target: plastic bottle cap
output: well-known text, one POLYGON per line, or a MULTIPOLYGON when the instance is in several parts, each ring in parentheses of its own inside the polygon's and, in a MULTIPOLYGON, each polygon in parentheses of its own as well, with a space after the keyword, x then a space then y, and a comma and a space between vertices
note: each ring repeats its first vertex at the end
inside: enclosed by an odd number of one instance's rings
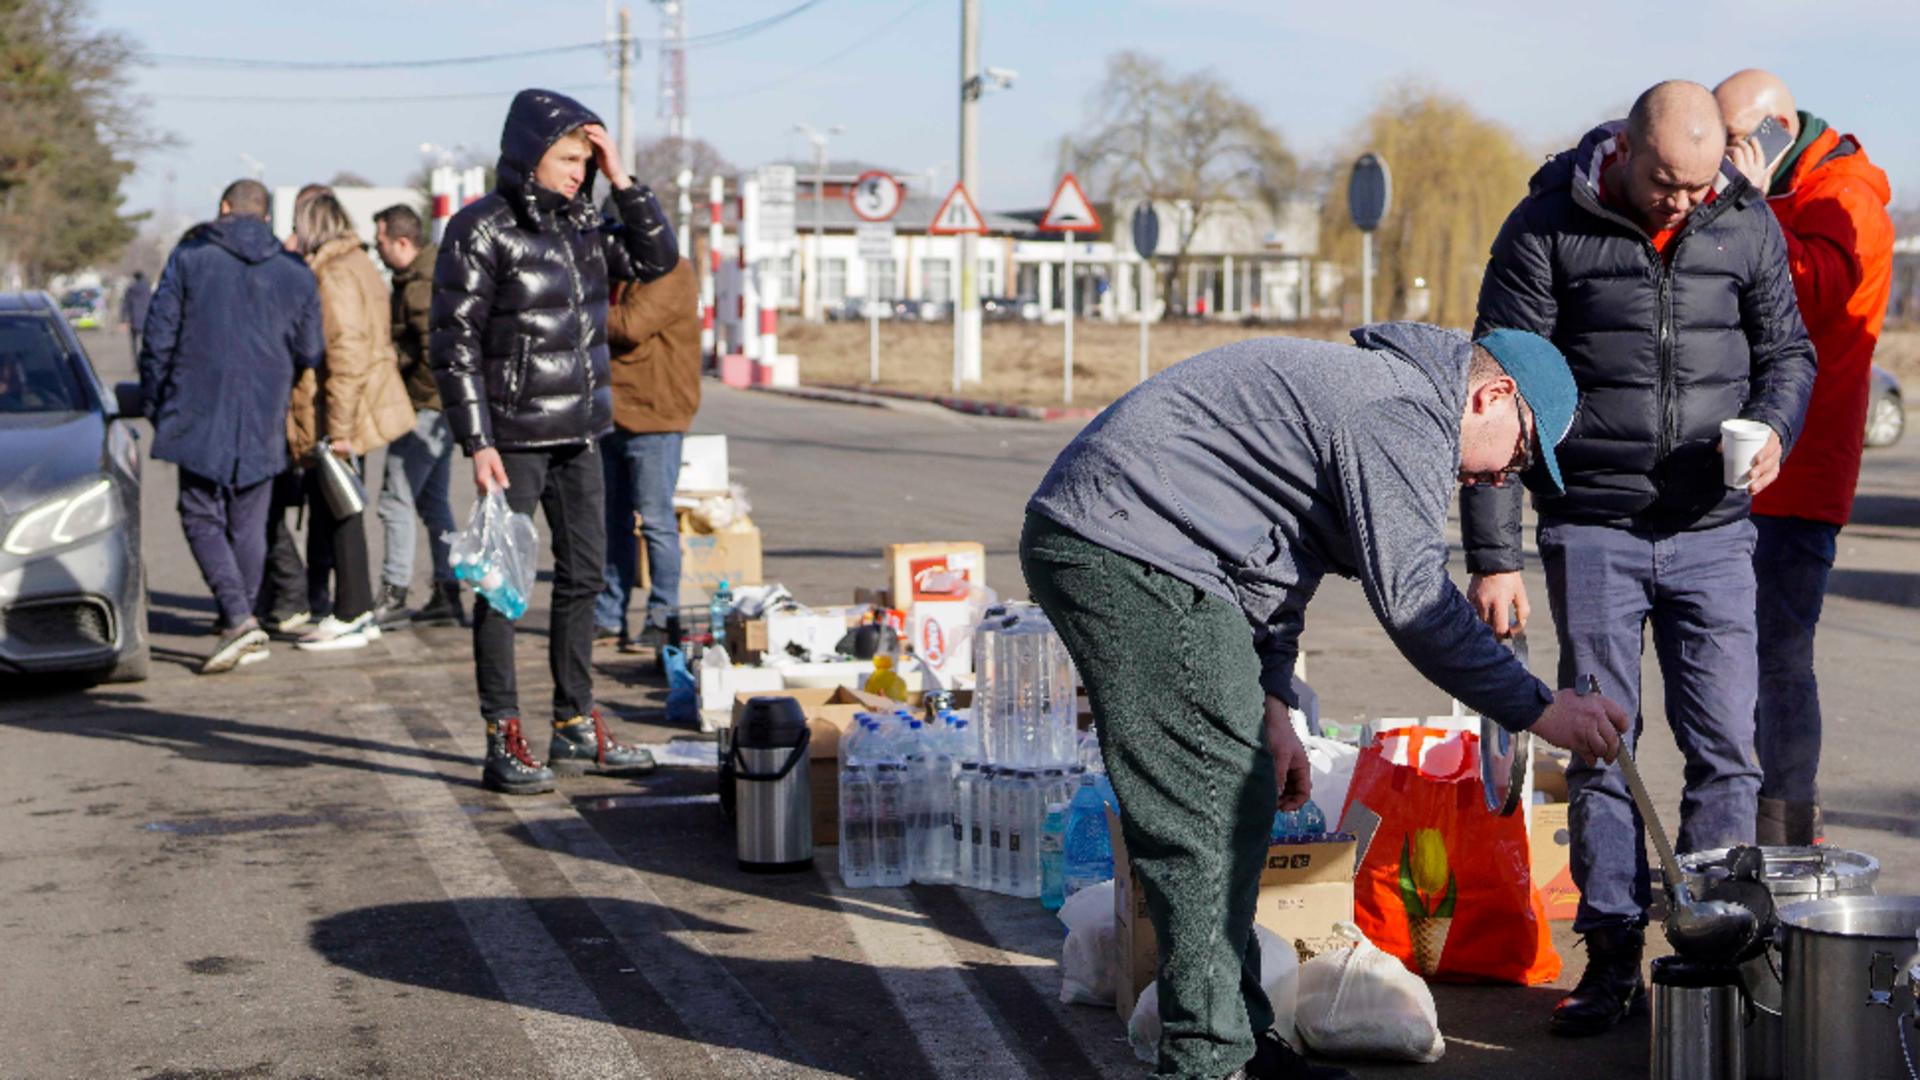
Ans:
POLYGON ((884 655, 879 655, 874 657, 873 661, 874 667, 878 670, 886 670, 892 668, 892 659, 884 655))

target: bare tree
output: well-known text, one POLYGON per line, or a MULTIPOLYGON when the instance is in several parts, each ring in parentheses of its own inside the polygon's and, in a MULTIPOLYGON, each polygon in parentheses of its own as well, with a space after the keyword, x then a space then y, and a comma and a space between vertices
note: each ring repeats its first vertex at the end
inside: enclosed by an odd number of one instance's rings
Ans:
POLYGON ((1164 295, 1170 298, 1184 280, 1183 271, 1195 236, 1211 217, 1247 203, 1262 203, 1275 212, 1296 186, 1297 165, 1278 131, 1269 125, 1257 107, 1237 95, 1223 80, 1206 71, 1175 75, 1158 59, 1137 52, 1123 51, 1110 56, 1104 78, 1088 100, 1087 137, 1062 139, 1061 164, 1110 197, 1127 195, 1183 204, 1189 209, 1174 224, 1175 251, 1171 273, 1163 276, 1164 295))
POLYGON ((375 186, 372 181, 360 174, 349 170, 340 170, 326 183, 330 187, 371 187, 375 186))
POLYGON ((648 184, 655 192, 668 214, 673 214, 680 193, 679 176, 682 167, 683 141, 687 168, 691 173, 693 205, 699 206, 705 203, 703 193, 712 176, 730 176, 736 169, 713 145, 701 139, 685 140, 669 137, 659 137, 644 142, 636 150, 633 176, 640 182, 648 184))
POLYGON ((1423 319, 1464 328, 1473 322, 1480 281, 1492 243, 1504 219, 1527 190, 1528 180, 1541 158, 1528 152, 1512 133, 1452 97, 1406 86, 1391 91, 1348 140, 1344 152, 1326 169, 1327 196, 1323 205, 1320 256, 1348 267, 1350 280, 1357 282, 1360 241, 1347 209, 1346 192, 1351 161, 1369 150, 1385 158, 1393 176, 1393 203, 1375 235, 1377 271, 1385 287, 1375 293, 1387 297, 1386 318, 1408 315, 1409 300, 1424 288, 1430 302, 1423 319))

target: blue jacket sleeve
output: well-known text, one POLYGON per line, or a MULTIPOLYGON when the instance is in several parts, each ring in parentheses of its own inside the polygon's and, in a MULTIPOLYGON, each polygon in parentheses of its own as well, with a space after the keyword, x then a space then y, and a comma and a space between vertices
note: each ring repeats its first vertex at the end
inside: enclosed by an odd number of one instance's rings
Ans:
POLYGON ((1445 531, 1448 496, 1454 478, 1446 449, 1456 437, 1434 412, 1404 398, 1387 398, 1359 411, 1335 438, 1335 461, 1360 581, 1372 611, 1397 648, 1424 677, 1460 701, 1509 730, 1529 728, 1552 700, 1552 692, 1526 669, 1477 617, 1448 574, 1445 531))
POLYGON ((494 444, 484 359, 485 334, 494 299, 498 260, 497 239, 489 230, 475 229, 470 222, 458 221, 446 233, 436 262, 429 325, 429 361, 441 394, 445 416, 457 443, 470 455, 494 444))
POLYGON ((177 248, 169 257, 150 301, 142 333, 140 354, 137 360, 140 381, 148 419, 154 418, 171 392, 176 351, 178 347, 185 288, 185 262, 177 248))
POLYGON ((1775 216, 1763 206, 1753 215, 1761 232, 1756 270, 1740 297, 1742 323, 1751 351, 1751 393, 1742 416, 1768 424, 1780 436, 1783 453, 1791 450, 1802 425, 1813 388, 1816 369, 1815 352, 1800 314, 1784 238, 1775 216))
POLYGON ((325 357, 325 336, 317 286, 311 274, 307 273, 304 279, 295 320, 291 328, 290 347, 296 372, 319 367, 325 357))

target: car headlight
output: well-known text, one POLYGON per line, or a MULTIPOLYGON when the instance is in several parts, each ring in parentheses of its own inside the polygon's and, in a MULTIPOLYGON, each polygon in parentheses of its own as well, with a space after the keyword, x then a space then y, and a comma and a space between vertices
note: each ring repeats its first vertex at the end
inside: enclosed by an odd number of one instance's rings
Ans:
POLYGON ((103 531, 113 525, 117 516, 117 506, 110 479, 100 478, 72 492, 47 499, 21 515, 8 530, 0 549, 15 555, 30 556, 58 548, 103 531))

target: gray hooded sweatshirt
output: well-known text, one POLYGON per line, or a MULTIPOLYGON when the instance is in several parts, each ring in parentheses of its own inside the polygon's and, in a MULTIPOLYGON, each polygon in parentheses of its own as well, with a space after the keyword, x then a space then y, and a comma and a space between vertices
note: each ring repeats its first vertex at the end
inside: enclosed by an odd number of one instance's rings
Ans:
POLYGON ((1471 347, 1461 334, 1415 323, 1387 323, 1354 330, 1355 346, 1280 338, 1253 339, 1203 353, 1165 370, 1121 398, 1087 426, 1057 459, 1027 508, 1086 538, 1237 605, 1251 624, 1265 691, 1292 702, 1291 677, 1306 607, 1327 572, 1359 578, 1373 612, 1399 650, 1425 678, 1511 731, 1530 727, 1553 697, 1498 641, 1452 582, 1448 572, 1447 511, 1458 489, 1459 440, 1471 347))

